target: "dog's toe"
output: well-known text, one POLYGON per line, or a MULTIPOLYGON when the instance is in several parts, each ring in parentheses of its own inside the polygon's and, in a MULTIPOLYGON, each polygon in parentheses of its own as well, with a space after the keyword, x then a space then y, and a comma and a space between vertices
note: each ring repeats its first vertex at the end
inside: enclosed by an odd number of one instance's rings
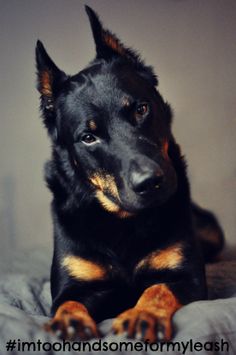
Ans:
POLYGON ((131 338, 139 340, 152 342, 161 341, 166 341, 170 339, 171 335, 171 327, 170 320, 159 317, 155 314, 151 312, 137 309, 133 308, 121 314, 115 319, 113 323, 112 330, 114 334, 121 334, 126 335, 131 338))
POLYGON ((51 333, 62 339, 69 340, 73 340, 77 339, 84 340, 88 340, 93 338, 100 337, 99 331, 98 330, 96 324, 90 316, 81 313, 81 315, 77 314, 76 315, 70 314, 62 314, 60 318, 58 317, 53 319, 44 326, 44 328, 46 331, 51 333))

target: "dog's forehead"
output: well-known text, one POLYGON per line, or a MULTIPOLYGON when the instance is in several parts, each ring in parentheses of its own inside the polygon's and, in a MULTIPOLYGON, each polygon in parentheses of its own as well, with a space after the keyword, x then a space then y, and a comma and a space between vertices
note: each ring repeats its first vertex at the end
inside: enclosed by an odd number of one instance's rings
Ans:
POLYGON ((102 105, 109 102, 118 103, 119 101, 126 92, 119 83, 121 82, 120 78, 110 71, 105 73, 98 73, 93 76, 88 78, 86 87, 85 88, 85 93, 88 100, 92 97, 97 104, 101 103, 102 105))
POLYGON ((71 79, 71 87, 70 94, 75 102, 86 104, 93 104, 99 107, 104 107, 108 105, 113 107, 122 105, 127 103, 127 99, 134 100, 142 99, 152 94, 152 90, 149 90, 149 86, 143 78, 131 68, 106 66, 96 70, 88 70, 80 72, 78 75, 71 79))

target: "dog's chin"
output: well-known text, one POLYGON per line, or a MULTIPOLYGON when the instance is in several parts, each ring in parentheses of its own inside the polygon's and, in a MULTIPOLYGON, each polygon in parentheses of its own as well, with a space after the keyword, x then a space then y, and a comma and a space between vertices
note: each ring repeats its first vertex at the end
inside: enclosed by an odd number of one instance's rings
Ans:
POLYGON ((150 196, 141 197, 136 195, 132 198, 120 198, 120 200, 115 202, 119 208, 120 211, 123 211, 124 217, 125 215, 129 216, 133 216, 139 214, 148 209, 162 206, 163 205, 168 202, 172 195, 174 194, 175 190, 170 191, 170 189, 168 192, 162 193, 157 193, 150 196))
POLYGON ((159 191, 155 194, 151 194, 148 196, 139 196, 131 191, 124 191, 120 192, 118 199, 109 193, 99 190, 96 191, 96 198, 99 202, 103 209, 121 218, 126 218, 131 217, 137 215, 146 210, 152 208, 161 206, 167 202, 174 193, 175 189, 173 189, 166 191, 159 191))
POLYGON ((120 206, 121 209, 126 211, 133 215, 141 213, 141 212, 151 208, 158 207, 162 205, 168 201, 168 198, 163 198, 161 199, 153 199, 142 201, 136 201, 132 203, 132 201, 127 201, 121 205, 120 206))

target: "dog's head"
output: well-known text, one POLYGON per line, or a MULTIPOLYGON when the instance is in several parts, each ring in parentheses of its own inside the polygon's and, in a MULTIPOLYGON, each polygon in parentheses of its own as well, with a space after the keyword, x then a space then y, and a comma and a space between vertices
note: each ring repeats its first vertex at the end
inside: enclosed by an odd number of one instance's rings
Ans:
POLYGON ((68 76, 57 67, 46 52, 41 42, 37 43, 36 54, 38 77, 38 88, 41 94, 41 107, 45 124, 51 137, 54 148, 63 151, 64 169, 70 170, 70 175, 77 176, 77 184, 85 183, 90 190, 105 209, 123 217, 137 212, 153 205, 160 205, 167 201, 176 190, 177 180, 175 170, 169 152, 169 146, 171 138, 171 111, 169 106, 163 99, 156 89, 157 79, 153 72, 151 67, 145 65, 136 53, 122 45, 115 35, 104 29, 97 16, 91 8, 85 7, 90 20, 96 47, 96 58, 83 70, 73 76, 68 76))

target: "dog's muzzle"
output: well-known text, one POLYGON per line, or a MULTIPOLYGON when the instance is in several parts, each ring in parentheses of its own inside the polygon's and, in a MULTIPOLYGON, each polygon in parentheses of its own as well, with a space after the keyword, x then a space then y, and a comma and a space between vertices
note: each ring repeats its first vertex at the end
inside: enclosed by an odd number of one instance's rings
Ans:
POLYGON ((129 186, 138 196, 147 197, 150 195, 154 194, 161 188, 164 178, 164 173, 158 164, 148 159, 143 159, 139 161, 132 161, 130 165, 130 171, 129 186))

